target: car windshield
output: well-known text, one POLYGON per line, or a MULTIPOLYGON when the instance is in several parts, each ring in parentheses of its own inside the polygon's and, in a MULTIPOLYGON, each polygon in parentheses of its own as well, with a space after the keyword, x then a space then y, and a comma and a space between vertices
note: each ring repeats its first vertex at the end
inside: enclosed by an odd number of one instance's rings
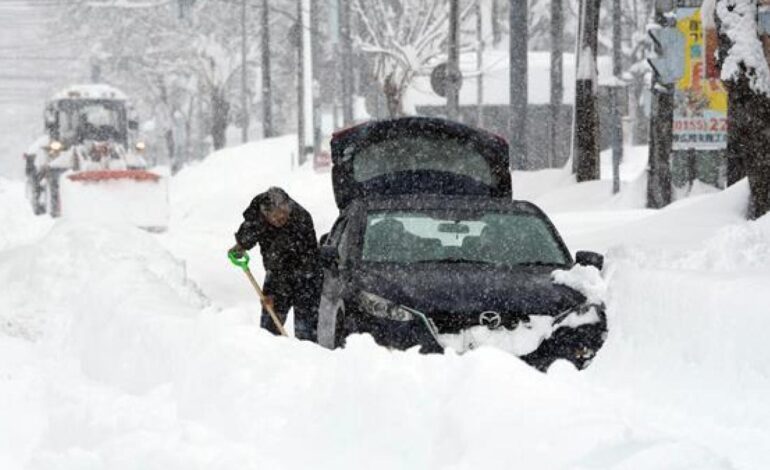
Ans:
POLYGON ((488 185, 492 184, 491 170, 486 158, 468 141, 444 137, 416 136, 402 136, 369 144, 356 153, 354 164, 354 176, 357 181, 362 182, 381 176, 406 171, 438 171, 459 174, 488 185))
POLYGON ((528 265, 566 265, 568 261, 560 243, 555 237, 547 223, 538 216, 524 213, 491 211, 472 214, 423 211, 376 211, 368 214, 363 248, 362 261, 370 262, 412 264, 419 263, 465 263, 515 266, 528 265))
POLYGON ((61 114, 60 130, 62 137, 65 141, 82 141, 87 139, 103 141, 110 140, 120 140, 122 136, 123 121, 125 111, 122 103, 118 102, 94 100, 75 100, 70 102, 62 102, 61 106, 63 110, 61 114))

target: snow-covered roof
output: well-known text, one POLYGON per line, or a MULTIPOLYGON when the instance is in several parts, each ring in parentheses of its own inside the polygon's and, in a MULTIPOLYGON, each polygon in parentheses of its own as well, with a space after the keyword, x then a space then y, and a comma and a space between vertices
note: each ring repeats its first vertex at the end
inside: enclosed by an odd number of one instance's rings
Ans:
MULTIPOLYGON (((485 51, 483 58, 483 102, 487 105, 507 105, 509 101, 509 51, 496 49, 485 51)), ((542 105, 550 102, 550 52, 530 52, 528 56, 528 95, 530 104, 542 105)), ((446 104, 446 99, 435 94, 432 90, 429 76, 421 76, 416 78, 406 94, 406 103, 411 106, 442 106, 446 104)), ((476 69, 476 53, 461 54, 460 66, 464 76, 459 98, 460 104, 469 106, 477 104, 477 78, 473 76, 476 69)), ((575 82, 575 57, 573 53, 564 53, 563 58, 563 82, 564 86, 563 103, 570 105, 574 103, 575 82)), ((612 61, 610 56, 598 56, 599 85, 612 83, 612 61)))
POLYGON ((73 85, 60 91, 52 96, 51 100, 56 100, 76 98, 109 99, 126 101, 129 97, 120 90, 110 85, 104 84, 81 84, 79 85, 73 85))

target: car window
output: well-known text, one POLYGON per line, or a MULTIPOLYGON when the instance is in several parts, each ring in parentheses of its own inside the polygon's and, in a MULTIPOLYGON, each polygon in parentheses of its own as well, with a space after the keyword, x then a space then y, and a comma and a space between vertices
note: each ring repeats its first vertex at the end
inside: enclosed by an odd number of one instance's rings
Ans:
POLYGON ((568 261, 562 246, 545 220, 535 214, 489 211, 474 214, 427 212, 379 211, 368 214, 362 257, 363 261, 392 263, 463 262, 507 265, 538 264, 566 265, 568 261))
POLYGON ((439 171, 462 175, 491 186, 493 180, 492 171, 487 160, 474 146, 472 142, 447 137, 409 136, 401 136, 366 145, 356 153, 354 163, 354 176, 357 181, 362 182, 388 174, 393 174, 406 171, 423 170, 439 171))

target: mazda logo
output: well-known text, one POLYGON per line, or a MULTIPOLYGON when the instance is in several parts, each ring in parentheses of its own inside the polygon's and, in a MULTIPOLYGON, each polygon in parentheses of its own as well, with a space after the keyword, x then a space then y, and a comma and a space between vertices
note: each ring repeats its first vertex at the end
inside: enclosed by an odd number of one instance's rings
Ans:
POLYGON ((486 326, 490 329, 494 329, 498 328, 501 324, 502 319, 499 313, 492 311, 487 311, 480 314, 479 320, 480 326, 486 326))

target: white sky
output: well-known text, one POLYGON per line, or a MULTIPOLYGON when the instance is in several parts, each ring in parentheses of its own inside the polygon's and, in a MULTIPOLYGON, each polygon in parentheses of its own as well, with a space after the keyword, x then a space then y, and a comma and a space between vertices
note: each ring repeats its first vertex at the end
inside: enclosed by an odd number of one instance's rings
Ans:
POLYGON ((57 5, 63 4, 58 0, 0 0, 0 176, 21 178, 23 169, 21 154, 42 131, 42 112, 45 99, 60 85, 85 78, 82 74, 87 73, 87 60, 67 60, 72 43, 61 37, 53 37, 46 29, 46 23, 56 18, 57 5))

